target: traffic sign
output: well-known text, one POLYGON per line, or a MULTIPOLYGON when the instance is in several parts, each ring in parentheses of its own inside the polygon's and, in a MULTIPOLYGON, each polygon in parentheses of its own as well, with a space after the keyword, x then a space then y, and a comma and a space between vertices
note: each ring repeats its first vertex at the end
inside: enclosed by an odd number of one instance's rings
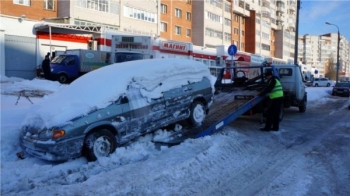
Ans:
POLYGON ((228 50, 228 54, 232 56, 234 56, 237 52, 237 46, 233 44, 229 46, 228 50))

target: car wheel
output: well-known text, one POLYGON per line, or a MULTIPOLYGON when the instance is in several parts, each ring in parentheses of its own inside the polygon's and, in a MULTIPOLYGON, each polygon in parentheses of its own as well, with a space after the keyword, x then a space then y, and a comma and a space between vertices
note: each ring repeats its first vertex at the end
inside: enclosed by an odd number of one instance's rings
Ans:
POLYGON ((110 131, 106 129, 102 129, 92 133, 88 134, 86 138, 85 139, 83 149, 83 154, 89 162, 90 161, 95 161, 99 158, 102 157, 106 157, 114 152, 116 148, 116 138, 110 131))
POLYGON ((318 87, 318 83, 317 84, 316 82, 315 87, 318 87))
POLYGON ((199 101, 196 101, 191 104, 190 113, 189 122, 190 122, 192 126, 200 126, 204 120, 206 116, 206 112, 205 107, 203 103, 199 101))
POLYGON ((299 112, 302 113, 304 113, 306 110, 307 100, 306 102, 305 96, 304 98, 299 105, 298 109, 299 107, 299 112))
POLYGON ((59 74, 58 77, 58 81, 63 84, 68 82, 68 76, 65 74, 59 74))
POLYGON ((330 85, 330 83, 327 83, 327 87, 331 86, 330 85))

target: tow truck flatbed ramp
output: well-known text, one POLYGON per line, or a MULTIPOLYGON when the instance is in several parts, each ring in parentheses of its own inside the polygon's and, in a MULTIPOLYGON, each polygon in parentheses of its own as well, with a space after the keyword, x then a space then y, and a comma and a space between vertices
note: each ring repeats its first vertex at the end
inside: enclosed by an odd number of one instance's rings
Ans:
POLYGON ((206 136, 217 132, 235 120, 242 115, 247 112, 264 99, 264 97, 256 96, 259 91, 245 90, 236 90, 238 91, 224 92, 220 93, 214 97, 214 102, 210 109, 209 113, 202 125, 198 127, 194 127, 185 129, 175 133, 164 139, 160 140, 153 141, 153 142, 166 144, 171 145, 175 145, 180 143, 187 139, 192 138, 197 138, 206 136))

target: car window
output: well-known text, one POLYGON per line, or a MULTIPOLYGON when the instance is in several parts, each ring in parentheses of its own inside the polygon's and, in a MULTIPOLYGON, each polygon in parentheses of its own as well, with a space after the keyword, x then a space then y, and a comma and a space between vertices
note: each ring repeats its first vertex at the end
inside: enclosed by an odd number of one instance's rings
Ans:
POLYGON ((282 76, 292 76, 292 69, 290 68, 279 68, 279 75, 282 76))
POLYGON ((339 87, 349 87, 350 85, 350 84, 346 83, 338 83, 334 86, 339 87))

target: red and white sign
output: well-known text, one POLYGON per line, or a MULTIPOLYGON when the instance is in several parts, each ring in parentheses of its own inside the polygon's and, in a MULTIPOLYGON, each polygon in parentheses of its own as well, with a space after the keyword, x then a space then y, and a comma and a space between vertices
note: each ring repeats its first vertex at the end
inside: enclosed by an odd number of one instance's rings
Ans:
POLYGON ((182 52, 186 52, 188 51, 187 46, 186 44, 174 42, 165 41, 161 41, 160 44, 160 49, 165 50, 169 50, 182 52))

